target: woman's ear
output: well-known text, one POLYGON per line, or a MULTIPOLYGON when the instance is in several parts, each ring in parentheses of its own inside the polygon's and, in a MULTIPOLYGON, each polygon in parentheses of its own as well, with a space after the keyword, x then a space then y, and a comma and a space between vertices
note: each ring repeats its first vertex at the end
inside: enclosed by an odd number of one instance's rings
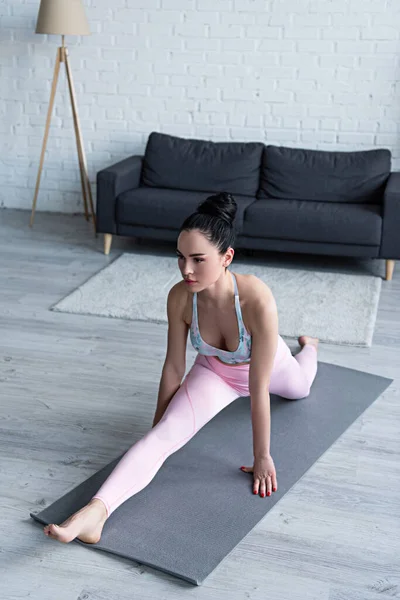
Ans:
POLYGON ((233 248, 229 247, 225 256, 224 266, 226 267, 229 266, 233 259, 234 255, 235 252, 233 248))

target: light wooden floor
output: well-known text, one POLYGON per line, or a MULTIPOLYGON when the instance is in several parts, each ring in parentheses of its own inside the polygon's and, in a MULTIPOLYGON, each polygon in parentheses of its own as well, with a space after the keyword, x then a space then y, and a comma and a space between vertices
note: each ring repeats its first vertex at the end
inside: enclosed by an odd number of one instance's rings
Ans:
MULTIPOLYGON (((30 212, 0 209, 0 369, 1 425, 0 435, 2 508, 0 515, 1 554, 0 597, 9 600, 29 597, 36 600, 117 600, 139 598, 253 599, 289 600, 370 600, 400 597, 400 267, 397 263, 392 283, 383 282, 373 347, 353 348, 321 344, 320 360, 387 376, 395 380, 385 393, 364 413, 228 556, 199 588, 144 565, 81 547, 77 544, 62 545, 45 537, 40 526, 29 517, 29 511, 40 511, 138 441, 151 426, 166 347, 167 326, 51 312, 48 308, 124 251, 174 252, 173 244, 134 245, 133 239, 114 238, 110 256, 102 254, 103 237, 94 238, 92 227, 80 216, 37 213, 33 230, 28 227, 30 212)), ((384 261, 377 261, 259 253, 251 259, 282 265, 384 275, 384 261)), ((196 355, 189 345, 187 370, 196 355)))

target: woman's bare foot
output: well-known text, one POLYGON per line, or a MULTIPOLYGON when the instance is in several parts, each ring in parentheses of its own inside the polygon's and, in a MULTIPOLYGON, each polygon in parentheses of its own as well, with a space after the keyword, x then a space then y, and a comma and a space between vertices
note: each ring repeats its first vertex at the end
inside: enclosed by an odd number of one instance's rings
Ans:
POLYGON ((84 507, 75 513, 59 526, 54 524, 47 525, 44 529, 45 535, 64 543, 68 543, 77 538, 84 542, 91 544, 95 544, 100 540, 102 531, 104 524, 107 519, 107 513, 106 508, 102 501, 98 499, 93 499, 84 507))
POLYGON ((298 341, 301 347, 302 347, 306 345, 310 345, 314 346, 317 351, 318 347, 319 339, 317 338, 312 337, 304 335, 298 338, 298 341))

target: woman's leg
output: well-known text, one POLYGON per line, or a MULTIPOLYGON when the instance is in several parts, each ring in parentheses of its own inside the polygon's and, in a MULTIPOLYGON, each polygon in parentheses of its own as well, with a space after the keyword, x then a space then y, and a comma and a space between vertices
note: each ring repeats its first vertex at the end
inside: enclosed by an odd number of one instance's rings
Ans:
POLYGON ((298 399, 307 397, 317 372, 317 348, 310 343, 306 343, 298 354, 292 356, 289 348, 281 337, 279 336, 276 365, 273 370, 270 383, 270 392, 289 399, 298 399))
POLYGON ((128 450, 93 498, 101 499, 106 507, 108 516, 130 497, 140 491, 149 484, 167 458, 183 446, 212 418, 235 399, 238 395, 220 376, 202 364, 198 359, 187 375, 182 384, 171 400, 162 418, 156 425, 128 450))
POLYGON ((86 511, 84 515, 74 520, 75 515, 55 530, 53 525, 45 527, 45 533, 50 529, 51 536, 65 542, 70 541, 76 537, 89 543, 95 543, 99 541, 105 520, 125 501, 148 485, 168 457, 183 446, 213 417, 238 397, 238 393, 219 375, 212 368, 212 363, 198 355, 194 364, 179 388, 172 398, 161 420, 125 453, 112 472, 94 496, 89 504, 78 512, 86 511), (95 532, 83 522, 88 519, 87 508, 106 509, 101 525, 96 525, 95 532), (80 526, 85 533, 80 535, 80 526))
MULTIPOLYGON (((148 485, 168 457, 184 445, 213 417, 239 396, 238 391, 226 382, 222 368, 218 374, 211 367, 217 363, 198 356, 192 368, 171 401, 159 423, 129 449, 93 498, 102 500, 109 516, 125 501, 148 485)), ((285 342, 280 337, 278 345, 276 367, 273 371, 271 378, 270 392, 292 399, 306 397, 317 372, 317 348, 307 343, 294 358, 285 342)), ((231 374, 237 374, 228 367, 231 374)))

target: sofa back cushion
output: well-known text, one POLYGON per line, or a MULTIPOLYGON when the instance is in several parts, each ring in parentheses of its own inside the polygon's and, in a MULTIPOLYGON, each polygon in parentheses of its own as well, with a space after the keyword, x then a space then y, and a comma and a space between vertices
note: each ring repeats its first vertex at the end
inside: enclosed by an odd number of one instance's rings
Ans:
POLYGON ((142 174, 142 184, 153 187, 210 192, 210 193, 226 191, 230 193, 251 196, 255 196, 259 187, 261 162, 264 144, 255 142, 216 142, 191 139, 185 139, 161 133, 153 132, 149 137, 145 151, 142 174))
POLYGON ((381 202, 383 191, 391 169, 391 152, 386 149, 379 149, 349 152, 314 150, 274 146, 270 145, 265 147, 263 155, 260 188, 257 198, 272 198, 276 199, 377 204, 381 202))

